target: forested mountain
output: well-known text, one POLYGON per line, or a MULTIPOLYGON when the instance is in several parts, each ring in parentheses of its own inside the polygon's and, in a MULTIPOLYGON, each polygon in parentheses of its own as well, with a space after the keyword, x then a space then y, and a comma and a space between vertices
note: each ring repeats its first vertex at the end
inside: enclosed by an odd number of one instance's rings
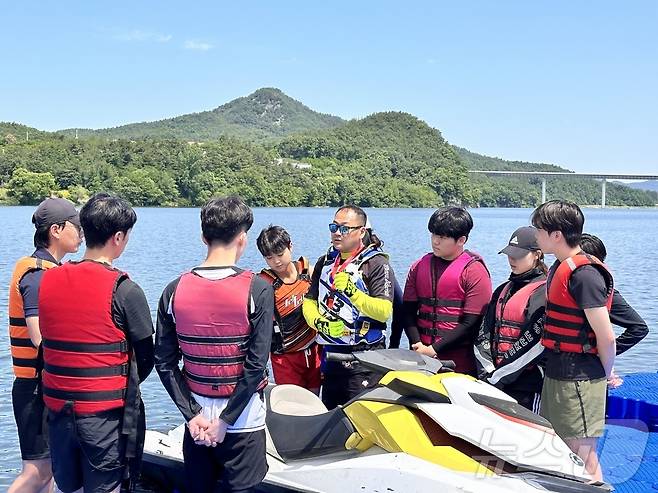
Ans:
POLYGON ((636 189, 641 190, 658 192, 658 180, 647 180, 649 181, 644 181, 627 183, 626 186, 636 189))
MULTIPOLYGON (((468 169, 502 169, 566 171, 553 165, 506 161, 475 154, 447 143, 440 132, 412 115, 396 112, 377 113, 362 119, 346 122, 338 118, 317 113, 275 89, 263 89, 211 111, 147 124, 138 124, 79 134, 42 132, 17 124, 0 124, 0 203, 32 204, 53 193, 80 202, 95 191, 108 190, 121 194, 135 205, 199 205, 214 195, 232 193, 241 195, 253 206, 334 206, 348 202, 372 207, 431 207, 456 203, 472 206, 536 206, 541 198, 539 179, 496 178, 468 175, 468 169)), ((550 179, 547 186, 549 198, 567 198, 582 204, 595 204, 600 202, 600 183, 589 179, 576 180, 550 179)), ((608 204, 647 206, 658 203, 658 194, 610 183, 608 187, 608 204)))
POLYGON ((0 122, 0 145, 5 144, 13 144, 19 142, 33 140, 46 140, 60 139, 64 138, 49 132, 42 131, 22 124, 10 122, 0 122))
MULTIPOLYGON (((275 88, 262 88, 247 96, 236 99, 213 110, 189 114, 154 122, 134 123, 113 128, 95 130, 79 129, 78 136, 95 136, 103 138, 137 139, 147 137, 157 139, 179 139, 187 141, 202 141, 215 140, 221 136, 230 136, 252 141, 265 141, 295 133, 334 127, 344 122, 341 118, 316 112, 275 88)), ((59 131, 68 136, 75 136, 75 128, 59 131)))

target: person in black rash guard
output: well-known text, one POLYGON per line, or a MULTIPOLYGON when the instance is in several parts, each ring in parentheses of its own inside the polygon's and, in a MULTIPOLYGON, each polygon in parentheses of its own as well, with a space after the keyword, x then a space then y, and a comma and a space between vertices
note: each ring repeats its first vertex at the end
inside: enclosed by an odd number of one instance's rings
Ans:
POLYGON ((153 327, 150 310, 143 290, 124 273, 111 265, 123 252, 137 218, 135 212, 124 200, 106 193, 97 193, 87 202, 80 212, 80 222, 84 231, 86 250, 82 261, 68 263, 44 273, 39 292, 39 313, 44 349, 44 400, 49 410, 49 440, 55 481, 60 491, 67 493, 79 490, 90 491, 118 492, 121 486, 131 487, 127 480, 135 481, 138 476, 145 434, 145 415, 138 385, 145 380, 153 368, 153 327), (103 351, 99 351, 99 346, 109 346, 103 351))
POLYGON ((543 380, 543 371, 537 364, 545 349, 540 343, 544 319, 546 298, 545 283, 547 268, 543 261, 543 255, 536 242, 536 229, 532 227, 521 227, 514 232, 507 246, 498 253, 507 255, 511 270, 510 279, 496 288, 486 312, 475 343, 475 353, 479 378, 499 388, 515 399, 518 403, 538 414, 543 380))
MULTIPOLYGON (((619 355, 629 350, 646 337, 649 331, 647 324, 644 320, 623 297, 615 288, 613 294, 612 305, 610 311, 610 319, 613 324, 625 329, 623 333, 616 338, 616 355, 619 355)), ((603 242, 597 237, 591 234, 583 233, 580 243, 580 246, 583 251, 598 258, 601 262, 605 262, 607 255, 607 251, 603 242)), ((615 387, 622 383, 620 379, 612 372, 610 386, 615 387)))
POLYGON ((262 390, 267 383, 266 369, 271 345, 274 311, 274 293, 270 284, 258 276, 235 266, 247 245, 247 233, 253 222, 253 212, 237 197, 211 199, 201 210, 202 239, 208 248, 206 260, 199 266, 171 282, 161 296, 158 309, 156 333, 156 369, 165 388, 187 422, 188 429, 184 436, 183 453, 189 492, 214 492, 218 481, 222 482, 222 491, 241 492, 253 491, 267 473, 264 398, 262 390), (184 365, 182 372, 178 366, 182 356, 184 365))

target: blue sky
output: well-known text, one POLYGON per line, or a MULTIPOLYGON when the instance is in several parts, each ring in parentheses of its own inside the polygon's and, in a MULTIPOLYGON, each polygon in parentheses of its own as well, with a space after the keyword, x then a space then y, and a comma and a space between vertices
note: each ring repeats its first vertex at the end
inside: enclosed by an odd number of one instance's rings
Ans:
POLYGON ((97 128, 162 118, 213 108, 265 86, 275 86, 318 111, 335 114, 345 118, 360 118, 377 111, 398 110, 412 113, 439 130, 452 143, 480 153, 510 159, 560 164, 576 171, 658 173, 658 1, 567 1, 535 2, 525 1, 398 2, 376 1, 350 2, 155 2, 3 2, 0 11, 0 121, 16 121, 47 130, 75 127, 97 128))

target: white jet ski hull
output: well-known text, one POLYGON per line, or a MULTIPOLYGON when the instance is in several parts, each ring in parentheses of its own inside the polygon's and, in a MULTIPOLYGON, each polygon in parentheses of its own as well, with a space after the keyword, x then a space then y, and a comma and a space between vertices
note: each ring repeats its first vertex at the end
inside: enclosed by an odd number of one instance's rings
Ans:
MULTIPOLYGON (((450 470, 404 453, 388 453, 377 446, 362 453, 347 452, 323 456, 318 458, 292 461, 285 463, 268 454, 269 471, 258 492, 276 492, 291 491, 309 493, 346 493, 350 492, 369 493, 383 492, 422 493, 430 491, 442 493, 476 493, 486 491, 492 493, 516 492, 523 493, 537 493, 541 490, 522 480, 510 477, 479 477, 450 470)), ((144 453, 144 475, 151 480, 157 480, 160 474, 160 483, 171 488, 182 487, 175 481, 184 481, 182 446, 184 427, 180 426, 167 434, 147 430, 144 453)))

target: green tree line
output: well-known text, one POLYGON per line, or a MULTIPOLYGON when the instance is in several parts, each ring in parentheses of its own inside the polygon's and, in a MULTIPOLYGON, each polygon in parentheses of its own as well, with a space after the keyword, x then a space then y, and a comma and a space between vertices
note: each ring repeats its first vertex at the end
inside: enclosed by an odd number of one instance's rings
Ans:
MULTIPOLYGON (((306 132, 263 144, 225 136, 197 144, 178 139, 147 138, 109 140, 94 136, 76 139, 60 134, 42 133, 27 141, 9 132, 0 136, 0 201, 9 204, 34 204, 53 194, 81 202, 93 192, 105 190, 120 194, 137 206, 197 206, 213 195, 240 194, 251 206, 334 206, 348 202, 370 207, 432 207, 456 203, 472 206, 529 207, 539 203, 540 185, 537 180, 468 176, 467 169, 474 166, 463 152, 447 143, 439 132, 411 115, 400 113, 380 113, 327 130, 306 132)), ((548 180, 549 197, 570 199, 582 204, 594 204, 600 201, 600 184, 592 180, 556 180, 548 180)), ((658 203, 658 195, 609 183, 608 203, 612 205, 649 206, 658 203)))

